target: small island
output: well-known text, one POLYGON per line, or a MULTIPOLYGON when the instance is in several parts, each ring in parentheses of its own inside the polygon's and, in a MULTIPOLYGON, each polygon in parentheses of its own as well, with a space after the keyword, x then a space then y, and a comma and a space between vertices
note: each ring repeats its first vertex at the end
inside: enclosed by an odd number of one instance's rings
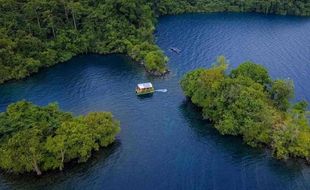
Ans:
POLYGON ((272 80, 267 71, 263 66, 250 62, 246 62, 241 64, 235 69, 228 72, 228 65, 225 57, 220 56, 212 68, 208 69, 200 69, 187 73, 181 81, 182 88, 186 96, 196 105, 202 109, 203 118, 211 121, 216 129, 223 135, 227 135, 242 136, 244 142, 253 147, 267 147, 271 149, 275 157, 279 159, 296 158, 302 158, 310 162, 310 127, 307 115, 308 102, 302 101, 292 105, 289 100, 293 97, 294 91, 292 80, 272 80))
POLYGON ((41 107, 26 101, 20 101, 9 105, 6 112, 0 113, 0 168, 11 173, 37 172, 35 173, 40 176, 42 172, 56 169, 63 170, 64 164, 71 161, 84 162, 90 158, 93 151, 97 151, 102 147, 106 147, 114 142, 116 134, 120 131, 119 122, 113 118, 112 114, 108 112, 95 112, 82 116, 75 117, 70 113, 60 111, 58 105, 54 103, 41 107))

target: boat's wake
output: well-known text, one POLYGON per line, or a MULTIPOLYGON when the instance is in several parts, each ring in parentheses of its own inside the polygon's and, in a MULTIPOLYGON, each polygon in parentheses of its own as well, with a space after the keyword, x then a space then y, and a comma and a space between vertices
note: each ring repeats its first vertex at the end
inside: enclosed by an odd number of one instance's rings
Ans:
POLYGON ((167 89, 159 89, 154 91, 159 92, 164 92, 164 93, 168 91, 167 89))

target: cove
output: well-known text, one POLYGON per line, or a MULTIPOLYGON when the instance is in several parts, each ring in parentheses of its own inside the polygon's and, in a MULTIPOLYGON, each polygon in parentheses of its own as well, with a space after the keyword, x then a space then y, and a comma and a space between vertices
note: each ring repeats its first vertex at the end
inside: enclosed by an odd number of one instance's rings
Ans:
POLYGON ((224 55, 229 59, 231 67, 235 67, 243 61, 251 60, 267 67, 274 78, 289 78, 295 81, 296 100, 304 99, 310 102, 310 85, 309 81, 310 71, 310 18, 252 14, 218 14, 190 14, 160 17, 155 35, 157 43, 170 58, 169 67, 171 73, 163 78, 152 78, 145 73, 144 69, 122 55, 88 55, 78 56, 67 62, 45 70, 23 81, 11 82, 0 86, 0 111, 4 111, 7 105, 21 99, 25 99, 40 105, 44 105, 50 102, 57 101, 63 110, 72 112, 77 115, 95 111, 111 111, 121 122, 122 130, 116 143, 107 149, 99 152, 87 163, 75 166, 68 166, 63 173, 56 172, 37 178, 30 175, 22 177, 0 174, 0 189, 38 189, 42 188, 57 189, 214 189, 310 189, 310 167, 298 161, 280 161, 273 159, 267 150, 254 149, 243 144, 241 139, 236 137, 222 136, 205 121, 201 120, 200 112, 196 107, 187 102, 179 86, 179 80, 184 73, 199 67, 209 67, 218 55, 224 55), (158 88, 168 89, 168 93, 156 92, 152 97, 140 98, 135 95, 134 90, 136 83, 150 81, 158 88), (183 51, 179 54, 170 51, 169 47, 177 47, 183 51))

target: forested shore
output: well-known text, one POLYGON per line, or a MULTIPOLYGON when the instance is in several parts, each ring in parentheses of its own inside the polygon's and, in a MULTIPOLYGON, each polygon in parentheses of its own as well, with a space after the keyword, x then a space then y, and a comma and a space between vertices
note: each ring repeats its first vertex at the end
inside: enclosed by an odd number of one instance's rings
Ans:
POLYGON ((226 59, 221 56, 213 67, 208 69, 197 69, 186 74, 181 81, 182 88, 186 96, 196 105, 202 108, 202 112, 203 118, 211 121, 216 129, 223 135, 228 135, 241 136, 245 143, 253 147, 269 147, 272 151, 274 156, 279 159, 298 158, 303 158, 310 164, 310 126, 308 118, 309 114, 308 108, 308 104, 305 100, 294 104, 290 103, 290 99, 294 97, 294 86, 292 81, 288 80, 272 80, 266 68, 252 62, 246 62, 241 64, 236 68, 228 72, 228 65, 226 59))
POLYGON ((8 106, 6 112, 0 113, 0 169, 7 171, 9 173, 15 173, 19 174, 29 172, 36 172, 37 175, 41 175, 43 172, 58 169, 63 170, 66 163, 71 161, 86 162, 91 156, 93 151, 98 151, 99 148, 106 147, 114 142, 116 136, 120 130, 119 121, 115 120, 110 112, 93 112, 83 116, 74 117, 71 113, 60 111, 58 105, 53 103, 46 106, 38 106, 26 101, 19 101, 8 106))
POLYGON ((25 1, 15 0, 0 0, 0 83, 14 79, 20 79, 28 76, 33 73, 38 72, 40 68, 52 66, 57 63, 66 61, 79 54, 88 53, 106 54, 111 53, 123 53, 128 55, 134 60, 143 64, 147 71, 156 75, 160 75, 168 71, 166 64, 168 59, 155 43, 153 34, 158 16, 169 14, 177 14, 189 12, 250 12, 271 13, 285 15, 310 16, 310 2, 306 0, 273 0, 269 1, 259 0, 240 1, 234 0, 178 0, 159 0, 155 1, 145 0, 108 0, 104 1, 90 0, 75 1, 69 0, 29 0, 25 1))

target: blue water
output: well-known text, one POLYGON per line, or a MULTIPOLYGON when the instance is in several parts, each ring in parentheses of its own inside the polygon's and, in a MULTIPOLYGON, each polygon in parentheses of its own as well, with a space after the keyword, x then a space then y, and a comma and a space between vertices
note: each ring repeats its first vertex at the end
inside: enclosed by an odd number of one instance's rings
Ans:
POLYGON ((22 81, 8 83, 0 86, 0 111, 4 111, 8 104, 18 100, 25 99, 40 105, 45 105, 50 102, 57 101, 63 110, 72 112, 77 115, 93 111, 112 111, 121 122, 122 130, 115 143, 107 149, 97 152, 89 162, 75 166, 67 165, 65 172, 53 172, 38 178, 31 175, 23 176, 12 176, 0 173, 0 189, 156 189, 215 189, 219 190, 234 189, 293 189, 310 189, 310 167, 299 161, 279 161, 272 158, 268 150, 251 148, 243 144, 240 138, 219 135, 208 122, 202 120, 198 109, 185 99, 179 86, 179 81, 182 75, 190 70, 201 67, 209 67, 218 55, 224 55, 229 59, 231 68, 246 60, 252 60, 267 67, 274 78, 289 78, 295 80, 296 96, 295 100, 305 99, 310 101, 310 18, 252 14, 189 14, 185 15, 161 17, 155 34, 157 43, 170 58, 169 66, 171 74, 163 78, 153 78, 148 76, 141 67, 123 55, 88 55, 78 56, 67 62, 48 69, 22 81), (136 97, 134 90, 136 84, 145 81, 152 81, 157 89, 169 89, 166 93, 157 91, 153 96, 145 98, 136 97), (177 47, 183 51, 179 54, 169 51, 169 47, 177 47))

